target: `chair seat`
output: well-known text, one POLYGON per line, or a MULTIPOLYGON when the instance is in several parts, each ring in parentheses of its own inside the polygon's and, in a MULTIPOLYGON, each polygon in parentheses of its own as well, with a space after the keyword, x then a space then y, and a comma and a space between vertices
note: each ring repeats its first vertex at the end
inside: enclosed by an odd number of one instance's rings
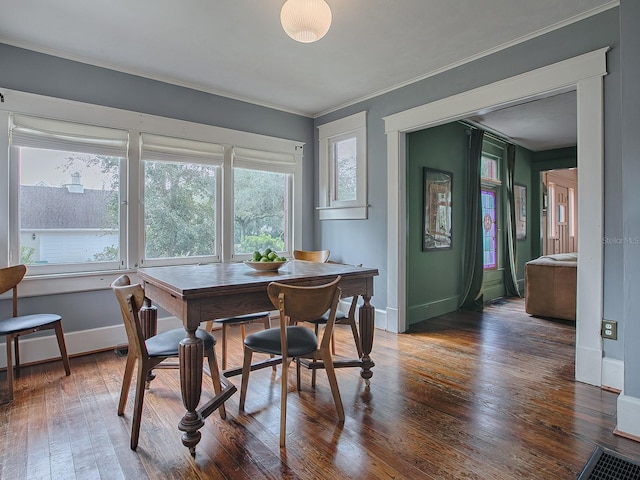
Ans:
MULTIPOLYGON (((289 326, 287 329, 287 352, 289 357, 298 357, 306 355, 316 351, 318 347, 317 337, 313 331, 306 327, 294 326, 289 326)), ((260 331, 247 336, 244 343, 250 350, 276 355, 281 355, 281 349, 280 328, 272 328, 266 330, 260 331)))
POLYGON ((235 324, 250 323, 263 318, 269 314, 267 311, 255 314, 250 314, 233 317, 217 319, 213 322, 223 324, 235 324))
POLYGON ((61 320, 61 316, 54 314, 34 314, 30 315, 13 317, 0 321, 0 335, 5 335, 23 331, 48 325, 61 320))
MULTIPOLYGON (((327 323, 329 319, 330 311, 327 311, 321 317, 315 320, 310 321, 309 323, 316 324, 325 324, 327 323)), ((344 320, 348 317, 342 312, 338 311, 336 312, 335 321, 338 324, 340 320, 344 320)))
MULTIPOLYGON (((186 331, 182 328, 177 328, 172 330, 158 334, 145 341, 149 357, 167 357, 178 356, 179 345, 180 341, 186 337, 186 331)), ((204 341, 204 350, 213 348, 216 343, 215 337, 211 334, 201 329, 196 329, 196 336, 204 341)))

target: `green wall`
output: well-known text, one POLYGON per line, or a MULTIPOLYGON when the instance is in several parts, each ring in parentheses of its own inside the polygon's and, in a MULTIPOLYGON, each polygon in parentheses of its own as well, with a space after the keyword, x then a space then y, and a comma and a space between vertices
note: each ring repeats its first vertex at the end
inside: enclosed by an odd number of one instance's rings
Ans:
MULTIPOLYGON (((457 310, 463 282, 462 275, 463 254, 465 233, 466 167, 468 138, 465 125, 456 122, 407 134, 407 249, 406 266, 407 278, 407 325, 439 315, 457 310), (452 249, 422 252, 423 210, 423 167, 453 172, 452 219, 452 249)), ((517 146, 514 182, 527 187, 527 237, 523 240, 517 241, 516 252, 517 277, 520 288, 524 292, 524 264, 534 257, 533 251, 534 239, 539 239, 539 222, 540 210, 535 208, 535 195, 532 180, 535 176, 532 167, 535 153, 517 146), (533 228, 533 224, 538 226, 537 230, 533 228)), ((499 292, 500 288, 495 285, 500 282, 503 271, 493 272, 491 292, 499 292)), ((492 147, 485 145, 484 149, 492 147)))
POLYGON ((526 262, 538 256, 533 253, 534 238, 539 242, 540 222, 540 206, 533 200, 539 198, 534 196, 534 182, 539 183, 539 173, 535 181, 532 172, 532 165, 535 153, 520 146, 516 146, 516 165, 514 173, 514 184, 523 185, 527 187, 527 200, 526 217, 527 215, 526 239, 516 241, 516 264, 518 284, 521 294, 524 295, 524 269, 526 262))
POLYGON ((412 133, 407 135, 407 267, 407 325, 412 323, 456 310, 462 288, 462 268, 464 229, 464 216, 466 173, 465 166, 468 139, 465 126, 456 122, 412 133), (422 252, 423 206, 423 167, 448 171, 452 173, 452 249, 422 252))

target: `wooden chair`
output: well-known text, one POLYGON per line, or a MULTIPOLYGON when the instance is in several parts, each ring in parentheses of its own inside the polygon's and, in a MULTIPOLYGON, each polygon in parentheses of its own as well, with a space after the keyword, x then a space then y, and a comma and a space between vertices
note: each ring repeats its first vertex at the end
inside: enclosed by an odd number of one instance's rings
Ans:
POLYGON ((251 314, 233 317, 219 319, 207 322, 205 327, 208 332, 212 331, 214 322, 220 324, 222 332, 221 338, 222 346, 222 369, 227 370, 227 342, 229 329, 233 326, 240 326, 242 339, 244 341, 246 334, 245 325, 259 322, 263 323, 265 329, 271 328, 270 321, 270 312, 262 312, 255 314, 251 314))
MULTIPOLYGON (((130 448, 135 451, 138 443, 144 394, 148 373, 166 359, 178 357, 179 343, 185 336, 185 330, 181 328, 175 329, 152 336, 145 340, 139 318, 138 313, 145 302, 144 290, 140 284, 131 284, 128 275, 122 275, 111 284, 112 288, 119 303, 128 339, 129 347, 117 413, 121 417, 124 413, 136 361, 138 365, 130 448)), ((204 341, 204 355, 207 359, 215 393, 219 394, 222 390, 220 377, 214 347, 216 340, 214 336, 201 329, 197 329, 196 336, 204 341)), ((221 418, 226 418, 224 403, 218 408, 221 418)))
POLYGON ((13 388, 14 372, 12 354, 12 343, 14 343, 15 357, 15 376, 19 375, 20 368, 19 345, 19 337, 28 334, 42 330, 53 329, 56 335, 66 375, 70 376, 70 366, 64 338, 61 315, 46 313, 18 316, 17 302, 18 298, 17 287, 25 275, 27 270, 25 265, 17 265, 0 269, 0 295, 13 289, 13 296, 12 317, 0 320, 0 335, 5 335, 6 342, 8 401, 13 400, 13 388))
MULTIPOLYGON (((339 420, 343 422, 345 418, 330 348, 330 343, 340 291, 338 284, 342 277, 338 277, 327 285, 306 287, 287 285, 275 282, 270 283, 267 290, 270 300, 279 312, 280 326, 248 335, 244 341, 244 357, 239 405, 240 411, 244 409, 250 370, 263 367, 251 364, 253 352, 265 353, 282 356, 281 394, 280 448, 285 446, 286 432, 286 412, 288 385, 288 365, 291 358, 302 358, 323 359, 339 420), (320 343, 316 334, 309 328, 297 325, 298 322, 306 322, 319 317, 329 309, 330 314, 320 343)), ((300 371, 299 362, 297 362, 297 387, 300 391, 300 371)))
MULTIPOLYGON (((349 325, 351 329, 358 356, 358 358, 362 358, 362 352, 355 314, 359 296, 353 296, 348 313, 346 314, 339 310, 337 310, 335 324, 338 325, 349 325)), ((318 335, 319 327, 327 323, 329 311, 327 312, 319 318, 310 321, 314 326, 315 333, 318 335)), ((322 253, 326 252, 326 259, 323 254, 314 256, 319 260, 309 260, 324 263, 340 263, 328 260, 329 254, 329 250, 325 250, 320 252, 306 252, 309 253, 322 253)), ((315 387, 316 381, 316 369, 312 369, 312 386, 315 387)), ((331 337, 331 342, 332 354, 335 354, 335 339, 333 335, 331 337)), ((360 264, 356 266, 363 266, 360 264)))
MULTIPOLYGON (((355 315, 359 296, 352 297, 352 298, 349 310, 346 314, 341 311, 336 311, 335 321, 335 325, 350 325, 358 356, 358 358, 362 358, 362 350, 355 315)), ((320 326, 328 323, 330 312, 326 311, 320 318, 309 321, 314 325, 315 334, 318 335, 320 326)), ((331 336, 331 351, 334 356, 335 354, 335 338, 333 334, 331 336)), ((316 383, 316 369, 312 369, 312 386, 315 387, 316 383)))
POLYGON ((294 259, 301 260, 309 261, 319 263, 325 263, 328 261, 330 254, 330 250, 307 251, 303 250, 294 250, 293 255, 294 259))

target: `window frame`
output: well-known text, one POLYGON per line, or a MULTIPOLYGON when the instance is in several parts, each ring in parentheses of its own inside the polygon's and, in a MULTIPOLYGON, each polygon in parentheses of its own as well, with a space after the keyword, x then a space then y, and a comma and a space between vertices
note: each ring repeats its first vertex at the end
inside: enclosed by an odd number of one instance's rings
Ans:
MULTIPOLYGON (((296 226, 295 215, 301 209, 296 207, 296 203, 294 199, 296 191, 300 191, 295 185, 296 171, 299 169, 294 157, 286 154, 235 147, 231 149, 229 157, 229 175, 231 179, 228 190, 234 191, 234 168, 240 168, 250 170, 284 174, 287 175, 287 195, 288 205, 286 219, 287 224, 291 227, 286 231, 287 237, 285 243, 288 248, 278 254, 282 256, 292 256, 294 247, 295 231, 296 226)), ((230 261, 238 261, 251 260, 253 252, 235 254, 234 249, 234 236, 235 226, 234 215, 235 207, 233 195, 225 195, 232 207, 227 209, 230 216, 230 227, 225 232, 229 238, 226 244, 227 248, 225 252, 230 261)))
POLYGON ((139 265, 144 267, 171 265, 181 265, 199 263, 213 263, 220 262, 222 257, 221 252, 222 241, 221 237, 222 221, 222 169, 226 148, 222 145, 216 143, 154 134, 143 132, 139 134, 140 151, 139 168, 139 190, 140 194, 139 211, 140 219, 138 233, 138 239, 139 265), (149 138, 152 145, 149 149, 149 161, 163 162, 188 163, 213 166, 216 170, 215 217, 215 254, 183 257, 151 258, 146 258, 145 185, 145 137, 149 138), (191 151, 181 158, 179 151, 189 149, 193 143, 206 144, 212 149, 207 155, 197 151, 198 146, 193 146, 191 151))
MULTIPOLYGON (((481 161, 485 159, 495 162, 495 177, 491 178, 481 177, 481 190, 493 192, 495 196, 495 223, 496 245, 495 253, 496 257, 496 263, 495 267, 485 268, 483 260, 483 271, 487 273, 501 271, 503 268, 502 248, 503 248, 501 235, 503 224, 502 198, 503 193, 502 182, 503 166, 504 164, 502 156, 496 153, 490 153, 488 150, 496 149, 501 152, 505 152, 503 145, 488 137, 483 146, 481 161)), ((483 249, 483 258, 484 256, 484 247, 483 249)))
POLYGON ((34 264, 28 266, 27 276, 41 275, 85 273, 119 269, 126 264, 126 253, 122 241, 127 233, 126 210, 121 202, 124 197, 127 178, 127 167, 128 135, 124 129, 100 126, 90 123, 80 123, 65 119, 60 119, 16 112, 9 112, 7 116, 8 135, 9 192, 8 207, 9 211, 8 230, 8 264, 17 264, 20 260, 20 222, 19 218, 20 194, 20 148, 25 147, 46 150, 98 154, 95 149, 102 150, 93 142, 84 142, 84 140, 92 137, 90 130, 112 130, 124 136, 120 141, 125 144, 115 149, 125 155, 120 157, 118 194, 120 206, 118 214, 119 242, 118 259, 110 261, 68 263, 34 264), (14 125, 17 130, 32 129, 34 133, 28 136, 27 144, 17 145, 11 141, 14 125), (88 132, 83 138, 77 130, 83 130, 84 126, 88 132), (66 144, 69 149, 59 148, 58 143, 66 144), (45 135, 38 134, 39 128, 45 135), (81 148, 83 143, 88 146, 81 148))
POLYGON ((319 203, 317 208, 320 220, 351 219, 368 219, 367 185, 367 112, 364 111, 318 126, 319 144, 319 203), (337 188, 334 172, 335 166, 335 161, 333 145, 338 142, 352 138, 356 140, 356 200, 340 201, 335 199, 337 188))
MULTIPOLYGON (((0 236, 0 267, 16 264, 15 254, 9 254, 15 243, 15 228, 18 219, 10 210, 10 198, 13 203, 19 194, 18 175, 15 167, 9 163, 9 118, 13 113, 129 131, 129 142, 127 155, 121 174, 121 214, 125 219, 120 226, 120 250, 121 260, 117 268, 95 271, 82 268, 78 271, 69 271, 47 274, 29 269, 23 282, 21 296, 41 295, 104 289, 109 282, 124 272, 135 274, 141 260, 140 227, 143 213, 140 183, 144 181, 141 171, 140 132, 220 144, 225 147, 225 156, 220 177, 222 182, 229 181, 226 177, 230 172, 230 152, 233 146, 290 155, 296 160, 292 182, 292 215, 293 219, 291 249, 299 248, 301 244, 302 222, 302 174, 303 142, 125 110, 43 96, 14 90, 2 89, 6 101, 0 104, 0 124, 6 125, 0 136, 0 158, 8 168, 0 169, 0 189, 9 193, 0 197, 0 224, 5 227, 6 233, 0 236)), ((224 236, 221 232, 220 261, 228 262, 232 261, 224 236)), ((222 209, 233 193, 223 185, 222 209)), ((224 229, 225 217, 221 219, 224 229)), ((192 257, 193 263, 200 263, 192 257)))

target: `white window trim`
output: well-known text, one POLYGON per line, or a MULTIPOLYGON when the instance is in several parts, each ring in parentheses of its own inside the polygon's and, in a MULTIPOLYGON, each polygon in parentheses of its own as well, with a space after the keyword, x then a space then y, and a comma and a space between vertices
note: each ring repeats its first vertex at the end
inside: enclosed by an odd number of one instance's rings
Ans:
MULTIPOLYGON (((25 147, 80 152, 90 152, 94 154, 120 157, 120 181, 119 198, 124 198, 123 186, 126 182, 126 154, 128 146, 128 131, 121 129, 105 128, 91 124, 78 124, 65 120, 45 118, 40 116, 19 114, 14 112, 9 114, 9 127, 12 137, 9 154, 9 182, 19 190, 19 147, 25 147)), ((119 258, 111 261, 42 265, 29 265, 27 276, 75 273, 80 272, 84 273, 109 270, 117 270, 126 263, 123 248, 120 248, 119 258)), ((9 202, 9 262, 14 263, 20 258, 19 235, 19 215, 18 202, 9 202)), ((121 208, 119 216, 119 231, 120 247, 126 231, 122 232, 126 225, 126 210, 121 208)), ((10 199, 18 194, 11 190, 10 199)))
POLYGON ((341 119, 318 126, 319 138, 319 203, 317 208, 320 220, 351 219, 366 219, 368 215, 367 194, 367 159, 366 110, 341 119), (333 178, 333 163, 331 147, 332 143, 343 139, 356 138, 357 185, 356 190, 356 201, 333 201, 333 193, 335 189, 333 178))
MULTIPOLYGON (((0 135, 0 164, 5 165, 0 171, 0 191, 8 192, 0 197, 0 225, 8 232, 10 223, 9 212, 10 195, 17 196, 15 181, 11 181, 9 166, 9 143, 8 130, 9 114, 16 113, 129 131, 129 151, 125 169, 122 174, 124 192, 121 201, 127 212, 126 223, 121 224, 122 246, 127 251, 118 271, 90 272, 86 271, 51 275, 31 275, 24 280, 21 295, 25 296, 105 289, 119 274, 135 272, 140 258, 139 228, 141 220, 140 136, 140 132, 220 144, 225 147, 225 162, 232 146, 293 155, 296 164, 294 178, 292 205, 294 222, 294 228, 291 249, 300 248, 302 241, 302 172, 303 142, 258 134, 102 106, 50 97, 0 87, 5 99, 0 105, 0 124, 7 126, 0 135)), ((9 233, 0 236, 0 267, 10 266, 9 253, 9 233)), ((227 192, 223 202, 230 202, 231 192, 227 192)), ((222 261, 232 260, 223 256, 222 261)))

